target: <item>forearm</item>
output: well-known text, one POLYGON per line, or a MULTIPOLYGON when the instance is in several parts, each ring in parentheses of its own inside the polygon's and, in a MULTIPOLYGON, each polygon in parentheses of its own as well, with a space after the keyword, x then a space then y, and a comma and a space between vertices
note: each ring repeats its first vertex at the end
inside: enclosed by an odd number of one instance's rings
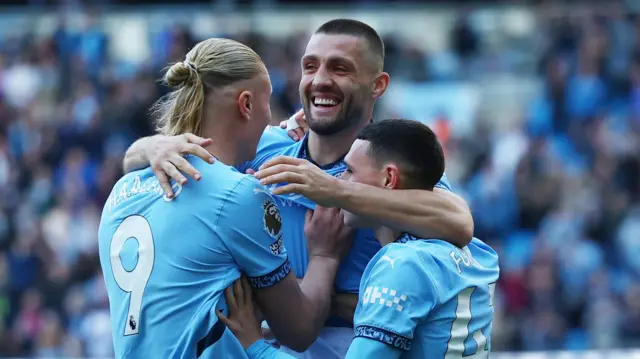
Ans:
POLYGON ((321 257, 312 257, 309 262, 307 273, 302 280, 298 280, 300 297, 296 302, 301 304, 296 305, 297 309, 289 308, 279 308, 279 312, 288 312, 284 315, 270 316, 267 320, 275 336, 282 345, 299 352, 306 350, 317 338, 320 333, 329 314, 335 277, 339 262, 338 260, 321 257))
POLYGON ((348 181, 339 181, 341 189, 336 194, 338 206, 350 212, 372 219, 397 230, 407 231, 418 236, 429 238, 438 238, 446 240, 461 247, 469 243, 473 235, 473 220, 469 208, 463 199, 451 192, 437 188, 433 191, 421 190, 390 190, 348 181))
POLYGON ((128 149, 125 154, 123 161, 123 171, 127 173, 149 166, 149 161, 145 153, 144 149, 149 141, 152 137, 143 137, 134 142, 128 149))
POLYGON ((279 351, 262 340, 258 340, 246 349, 246 353, 249 359, 293 359, 293 357, 283 352, 279 351))
POLYGON ((315 340, 324 326, 331 309, 331 303, 334 287, 335 278, 339 262, 338 260, 324 257, 312 257, 309 262, 307 272, 305 276, 299 283, 301 289, 308 301, 309 309, 307 313, 311 319, 309 322, 311 324, 313 340, 309 345, 315 340))
POLYGON ((338 293, 334 295, 332 305, 332 309, 333 314, 343 319, 352 324, 355 312, 358 302, 358 294, 346 293, 338 293))

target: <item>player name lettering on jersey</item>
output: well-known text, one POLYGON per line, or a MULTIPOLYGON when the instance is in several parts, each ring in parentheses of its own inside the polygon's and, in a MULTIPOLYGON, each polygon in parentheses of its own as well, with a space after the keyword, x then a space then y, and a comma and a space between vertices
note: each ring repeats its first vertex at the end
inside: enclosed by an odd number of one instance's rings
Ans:
POLYGON ((176 198, 182 192, 182 185, 173 182, 172 187, 174 194, 174 198, 169 198, 164 194, 163 190, 158 181, 155 177, 148 178, 143 184, 140 176, 135 176, 131 181, 125 181, 114 187, 107 201, 107 209, 111 211, 125 200, 133 196, 141 194, 153 194, 163 198, 165 201, 169 202, 176 198))
POLYGON ((404 308, 403 304, 407 301, 407 295, 403 293, 401 294, 394 290, 395 289, 374 287, 367 287, 363 296, 362 297, 362 301, 363 305, 380 305, 395 309, 400 313, 404 308))
POLYGON ((460 264, 461 262, 467 268, 471 266, 473 258, 469 249, 466 247, 462 249, 458 249, 454 251, 450 252, 450 257, 452 258, 456 265, 459 273, 463 273, 460 264))

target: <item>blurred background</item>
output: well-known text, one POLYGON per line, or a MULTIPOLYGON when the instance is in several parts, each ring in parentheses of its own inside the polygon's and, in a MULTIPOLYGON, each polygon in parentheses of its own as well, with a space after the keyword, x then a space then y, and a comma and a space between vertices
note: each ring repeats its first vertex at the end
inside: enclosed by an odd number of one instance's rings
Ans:
MULTIPOLYGON (((367 22, 385 36, 387 70, 393 78, 388 92, 378 104, 376 118, 404 116, 430 124, 438 133, 447 153, 447 172, 456 192, 468 199, 474 215, 476 235, 497 249, 501 256, 501 276, 496 293, 493 349, 504 357, 520 357, 516 352, 564 350, 584 358, 582 350, 640 347, 640 18, 635 14, 640 3, 611 0, 597 2, 449 1, 400 2, 365 0, 345 2, 277 1, 87 1, 0 1, 0 357, 107 357, 113 356, 107 297, 97 258, 97 231, 101 210, 114 182, 120 177, 123 152, 133 140, 153 133, 153 122, 146 113, 150 105, 168 90, 157 83, 167 62, 182 61, 189 48, 201 39, 214 36, 230 37, 252 46, 268 64, 274 88, 273 105, 274 121, 290 115, 299 108, 298 86, 301 54, 312 31, 325 21, 344 16, 367 22)), ((629 352, 608 357, 633 357, 629 352)))

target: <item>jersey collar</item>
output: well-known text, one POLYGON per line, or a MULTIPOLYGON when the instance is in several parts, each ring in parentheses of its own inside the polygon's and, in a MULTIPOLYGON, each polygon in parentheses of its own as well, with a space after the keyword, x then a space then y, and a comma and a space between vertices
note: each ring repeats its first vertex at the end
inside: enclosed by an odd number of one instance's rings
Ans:
MULTIPOLYGON (((326 165, 322 166, 317 163, 310 157, 308 147, 308 132, 303 139, 301 148, 297 158, 299 158, 307 160, 323 170, 329 170, 334 168, 339 167, 344 165, 344 159, 347 153, 343 155, 335 161, 326 165)), ((373 123, 373 119, 371 119, 369 123, 373 123)))
POLYGON ((337 160, 331 163, 322 166, 317 163, 310 157, 308 149, 308 133, 303 139, 300 151, 298 155, 298 158, 304 159, 310 162, 323 170, 330 170, 334 168, 343 166, 346 153, 337 160))

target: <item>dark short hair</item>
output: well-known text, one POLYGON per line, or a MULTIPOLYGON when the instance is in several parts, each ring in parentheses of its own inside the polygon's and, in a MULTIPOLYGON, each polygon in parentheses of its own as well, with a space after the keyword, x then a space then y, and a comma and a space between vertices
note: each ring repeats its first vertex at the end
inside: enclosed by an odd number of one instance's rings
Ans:
POLYGON ((373 158, 380 162, 395 161, 405 181, 402 189, 433 189, 443 175, 445 167, 445 161, 442 147, 435 134, 429 127, 419 122, 405 119, 388 119, 369 124, 359 133, 357 139, 364 140, 370 142, 369 153, 373 158))
POLYGON ((317 34, 352 35, 350 36, 360 37, 366 40, 367 48, 374 57, 378 71, 383 71, 384 57, 385 52, 383 40, 373 28, 363 22, 351 19, 335 19, 325 23, 318 28, 315 32, 317 34))

